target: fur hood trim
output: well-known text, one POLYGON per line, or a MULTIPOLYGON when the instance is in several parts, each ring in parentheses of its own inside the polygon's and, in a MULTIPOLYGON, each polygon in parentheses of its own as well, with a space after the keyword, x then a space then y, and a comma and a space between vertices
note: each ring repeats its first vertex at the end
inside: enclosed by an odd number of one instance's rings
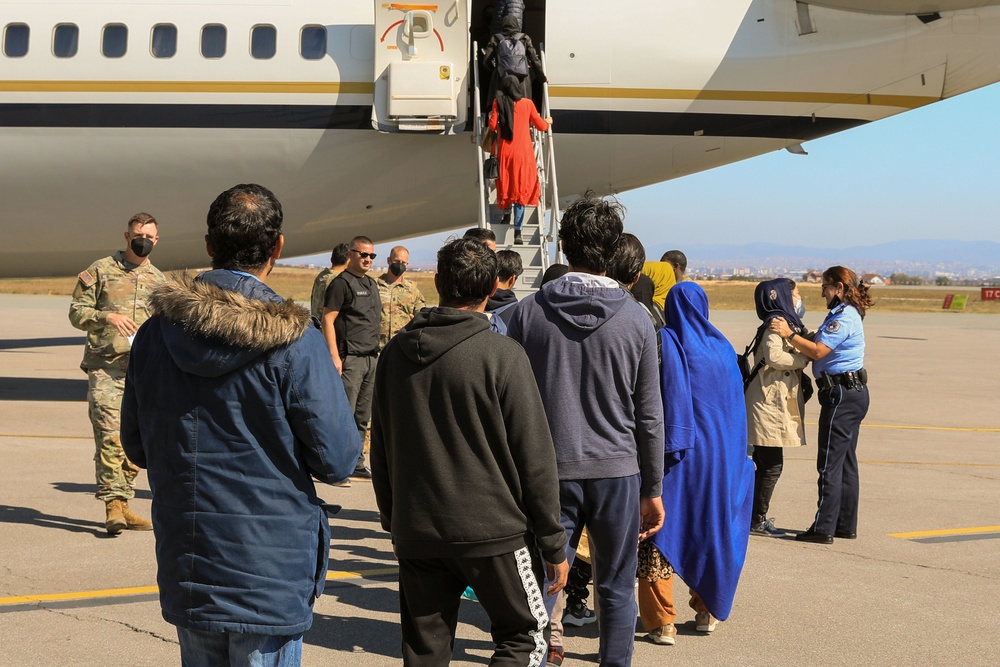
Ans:
POLYGON ((151 295, 150 302, 152 313, 182 325, 186 332, 198 337, 218 340, 227 345, 246 349, 263 351, 289 344, 299 339, 311 323, 309 311, 290 300, 278 303, 249 298, 241 293, 224 289, 205 281, 194 280, 190 275, 160 283, 151 295))

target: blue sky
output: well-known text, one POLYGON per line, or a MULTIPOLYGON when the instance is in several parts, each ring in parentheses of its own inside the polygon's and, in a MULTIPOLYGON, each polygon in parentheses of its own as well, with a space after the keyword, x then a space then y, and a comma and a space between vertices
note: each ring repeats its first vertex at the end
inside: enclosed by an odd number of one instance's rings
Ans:
MULTIPOLYGON (((907 239, 923 239, 1000 241, 1000 225, 996 222, 1000 190, 1000 88, 999 84, 805 144, 807 157, 781 151, 706 172, 620 194, 619 198, 627 208, 626 229, 636 234, 647 246, 720 243, 740 244, 764 241, 788 245, 841 248, 907 239)), ((447 234, 436 234, 406 241, 413 255, 430 258, 447 234)))

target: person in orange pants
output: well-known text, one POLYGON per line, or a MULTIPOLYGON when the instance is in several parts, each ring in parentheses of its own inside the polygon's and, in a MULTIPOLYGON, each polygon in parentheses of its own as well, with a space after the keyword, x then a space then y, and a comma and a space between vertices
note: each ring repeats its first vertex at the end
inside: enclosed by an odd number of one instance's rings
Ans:
MULTIPOLYGON (((654 643, 662 645, 674 645, 676 634, 675 622, 677 615, 674 603, 673 588, 675 574, 671 565, 651 543, 643 542, 639 548, 638 589, 638 603, 641 622, 649 640, 654 643)), ((718 620, 713 617, 697 592, 689 587, 690 600, 689 605, 696 613, 696 631, 710 633, 716 629, 718 620)))

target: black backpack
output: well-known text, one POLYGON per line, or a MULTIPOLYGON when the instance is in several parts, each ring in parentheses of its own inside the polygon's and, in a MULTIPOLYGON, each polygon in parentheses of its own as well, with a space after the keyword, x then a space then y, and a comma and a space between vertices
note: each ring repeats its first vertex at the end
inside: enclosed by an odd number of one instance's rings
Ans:
POLYGON ((528 66, 525 46, 522 40, 523 33, 517 33, 509 37, 498 34, 497 59, 497 70, 500 77, 512 74, 524 77, 528 75, 528 66))
MULTIPOLYGON (((736 357, 743 380, 744 395, 750 384, 760 371, 766 365, 764 357, 754 366, 750 367, 750 355, 760 343, 764 330, 769 326, 769 321, 763 324, 757 331, 753 339, 747 346, 743 354, 736 357)), ((800 386, 804 401, 808 402, 814 393, 814 389, 811 377, 803 369, 801 373, 800 386)))
POLYGON ((743 391, 745 393, 749 385, 757 375, 765 364, 763 357, 755 366, 751 367, 750 362, 750 356, 760 343, 762 335, 768 324, 767 322, 759 327, 754 337, 745 349, 744 353, 737 356, 737 360, 743 380, 743 391))

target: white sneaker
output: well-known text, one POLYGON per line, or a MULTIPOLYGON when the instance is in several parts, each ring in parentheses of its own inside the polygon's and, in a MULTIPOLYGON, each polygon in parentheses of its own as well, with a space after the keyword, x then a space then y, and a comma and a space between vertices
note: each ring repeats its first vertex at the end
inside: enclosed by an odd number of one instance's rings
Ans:
POLYGON ((713 616, 707 612, 698 612, 695 619, 696 625, 696 630, 700 632, 710 633, 715 631, 719 621, 713 616))
POLYGON ((673 624, 668 624, 652 631, 646 635, 647 639, 652 642, 659 645, 666 645, 671 646, 675 645, 676 629, 673 624))

